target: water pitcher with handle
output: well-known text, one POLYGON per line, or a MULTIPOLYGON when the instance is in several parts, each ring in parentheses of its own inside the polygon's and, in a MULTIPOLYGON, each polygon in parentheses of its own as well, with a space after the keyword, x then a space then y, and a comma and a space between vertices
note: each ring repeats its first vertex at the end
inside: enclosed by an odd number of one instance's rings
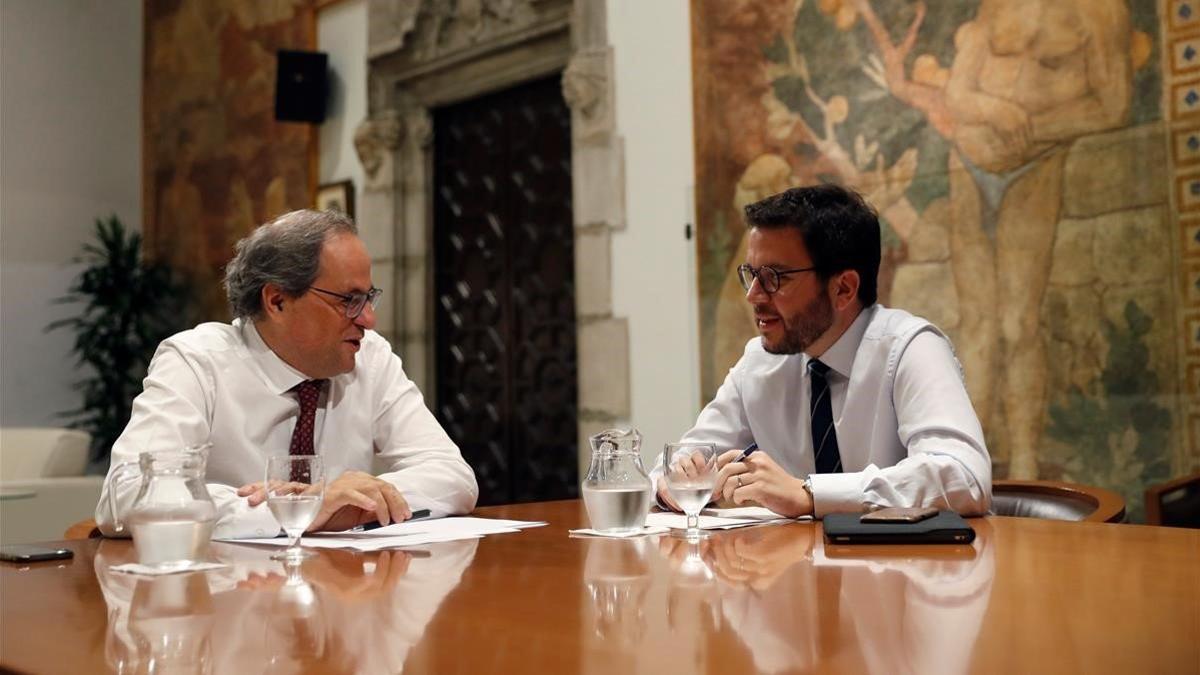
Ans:
POLYGON ((609 429, 591 437, 592 457, 588 474, 582 485, 582 493, 592 529, 611 534, 621 534, 637 532, 643 529, 653 493, 653 486, 643 466, 640 453, 642 435, 635 429, 609 429))
POLYGON ((205 485, 206 462, 211 445, 206 444, 178 450, 141 453, 137 462, 126 462, 117 466, 110 475, 110 501, 115 529, 119 532, 130 531, 141 564, 167 568, 185 568, 192 563, 206 558, 217 511, 205 485), (118 496, 124 487, 140 475, 140 482, 136 496, 127 510, 120 514, 118 507, 118 496))

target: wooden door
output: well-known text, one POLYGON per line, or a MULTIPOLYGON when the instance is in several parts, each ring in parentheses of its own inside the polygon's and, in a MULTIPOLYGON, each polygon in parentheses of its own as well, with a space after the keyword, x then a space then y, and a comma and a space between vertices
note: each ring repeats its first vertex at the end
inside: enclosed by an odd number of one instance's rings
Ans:
POLYGON ((434 185, 436 414, 475 471, 480 483, 480 505, 569 498, 578 495, 576 342, 570 158, 570 116, 557 75, 434 111, 434 185))

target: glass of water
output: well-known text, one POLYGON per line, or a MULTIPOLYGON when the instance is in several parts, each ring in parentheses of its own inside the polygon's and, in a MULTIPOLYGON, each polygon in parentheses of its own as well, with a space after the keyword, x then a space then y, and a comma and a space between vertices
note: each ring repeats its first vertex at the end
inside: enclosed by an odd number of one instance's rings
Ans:
POLYGON ((268 506, 282 528, 291 540, 285 552, 271 557, 275 559, 295 562, 312 555, 301 548, 301 536, 315 518, 322 505, 325 482, 325 473, 322 458, 314 455, 271 456, 268 461, 266 480, 268 506))
POLYGON ((699 513, 710 501, 718 472, 716 459, 717 454, 715 445, 702 443, 669 443, 664 446, 663 458, 664 478, 671 496, 687 516, 687 529, 685 535, 689 540, 697 540, 706 536, 699 527, 699 513))

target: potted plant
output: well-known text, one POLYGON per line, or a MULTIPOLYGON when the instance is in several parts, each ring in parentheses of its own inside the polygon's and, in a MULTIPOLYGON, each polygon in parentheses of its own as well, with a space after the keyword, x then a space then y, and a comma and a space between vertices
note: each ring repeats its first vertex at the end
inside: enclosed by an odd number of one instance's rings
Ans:
POLYGON ((70 421, 70 426, 88 431, 92 436, 92 458, 94 465, 105 463, 113 445, 130 418, 132 400, 140 391, 151 358, 160 341, 186 326, 188 291, 167 266, 148 262, 142 257, 142 239, 139 233, 127 230, 115 215, 106 220, 96 219, 95 241, 84 245, 82 254, 73 261, 87 265, 73 281, 66 296, 56 299, 56 303, 79 303, 82 307, 75 316, 53 322, 44 330, 69 329, 76 334, 72 351, 85 376, 77 385, 84 399, 80 408, 62 413, 70 421))

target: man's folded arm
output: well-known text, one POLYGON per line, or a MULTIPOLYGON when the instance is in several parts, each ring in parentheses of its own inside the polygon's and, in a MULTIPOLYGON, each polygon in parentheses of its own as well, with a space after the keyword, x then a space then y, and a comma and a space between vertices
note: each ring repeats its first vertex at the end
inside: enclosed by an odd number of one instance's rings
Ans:
MULTIPOLYGON (((752 439, 747 416, 738 383, 735 376, 738 371, 736 364, 726 377, 713 400, 705 406, 698 417, 694 426, 681 437, 680 442, 710 443, 715 446, 718 454, 730 449, 745 447, 752 439)), ((649 475, 657 493, 659 478, 664 474, 662 453, 659 451, 648 470, 649 475)))
POLYGON ((387 390, 383 396, 375 422, 375 444, 379 459, 389 470, 378 477, 397 487, 412 510, 429 509, 434 516, 467 514, 474 509, 478 496, 478 487, 474 472, 463 458, 460 451, 425 405, 422 394, 403 371, 398 357, 391 355, 384 380, 387 390))

